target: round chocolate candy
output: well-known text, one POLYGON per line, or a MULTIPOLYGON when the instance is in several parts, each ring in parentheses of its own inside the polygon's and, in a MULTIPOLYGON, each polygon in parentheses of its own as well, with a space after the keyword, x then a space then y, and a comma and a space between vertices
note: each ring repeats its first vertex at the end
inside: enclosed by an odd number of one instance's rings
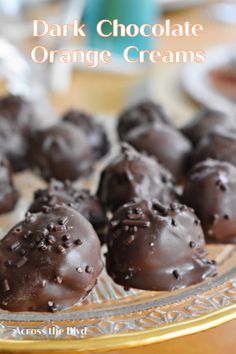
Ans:
POLYGON ((10 162, 14 172, 18 172, 23 170, 28 167, 27 158, 28 144, 28 140, 23 134, 18 131, 18 128, 10 124, 5 120, 0 119, 0 154, 6 157, 10 162))
POLYGON ((209 158, 222 161, 226 161, 231 163, 236 166, 236 129, 223 129, 215 131, 209 134, 202 138, 196 148, 193 152, 190 161, 191 167, 198 162, 203 161, 209 158))
POLYGON ((94 161, 92 151, 87 137, 83 131, 78 128, 76 130, 70 123, 59 123, 46 129, 35 132, 31 139, 31 147, 29 153, 29 163, 35 168, 39 170, 39 172, 44 179, 49 180, 53 178, 64 181, 65 180, 75 180, 80 177, 85 176, 91 173, 94 161))
POLYGON ((31 214, 27 213, 25 219, 10 230, 6 236, 0 242, 0 308, 11 311, 49 311, 53 312, 67 308, 84 299, 93 288, 102 269, 100 242, 92 226, 83 216, 73 209, 66 206, 55 206, 42 213, 31 214))
POLYGON ((107 135, 103 126, 95 121, 92 116, 82 112, 75 110, 71 110, 64 115, 63 120, 76 126, 86 133, 91 144, 94 156, 95 159, 99 159, 107 154, 110 148, 110 144, 107 135))
POLYGON ((34 194, 34 199, 28 211, 32 213, 43 211, 49 206, 49 207, 60 204, 65 204, 75 209, 79 212, 92 224, 100 239, 102 243, 105 241, 105 238, 108 221, 105 210, 99 200, 97 196, 91 195, 91 193, 87 190, 76 189, 68 180, 65 183, 52 179, 49 184, 47 188, 37 190, 34 194))
POLYGON ((163 109, 164 108, 160 105, 150 101, 146 101, 131 107, 121 114, 119 118, 118 125, 118 133, 121 140, 125 140, 126 135, 130 133, 133 129, 141 126, 149 124, 150 125, 156 123, 171 124, 169 118, 163 109))
POLYGON ((193 208, 200 219, 208 242, 232 243, 236 243, 236 169, 232 164, 209 159, 195 165, 190 172, 185 186, 182 199, 184 203, 193 208))
POLYGON ((23 98, 19 96, 11 95, 0 98, 0 120, 5 120, 9 124, 13 126, 17 131, 27 135, 29 133, 35 128, 35 113, 32 106, 30 102, 27 101, 23 98))
POLYGON ((18 96, 9 95, 0 99, 0 153, 8 159, 11 163, 12 167, 15 172, 22 171, 28 167, 26 156, 27 155, 28 143, 29 134, 32 132, 35 126, 35 116, 31 104, 22 98, 18 96))
POLYGON ((165 207, 154 200, 138 200, 127 204, 117 210, 110 222, 108 233, 108 252, 106 258, 106 267, 109 274, 115 282, 127 288, 135 288, 147 290, 169 291, 181 288, 198 283, 204 280, 208 277, 216 274, 216 269, 213 261, 208 258, 204 237, 200 222, 192 210, 185 206, 176 204, 165 207))
POLYGON ((11 211, 15 206, 18 200, 19 196, 19 194, 14 185, 13 180, 12 171, 9 162, 4 158, 0 158, 0 214, 2 214, 11 211))
POLYGON ((126 141, 138 150, 138 151, 145 152, 149 155, 156 157, 158 161, 170 171, 174 176, 178 182, 181 182, 186 172, 188 161, 189 156, 192 150, 192 146, 189 140, 181 133, 175 129, 167 125, 161 124, 156 124, 152 126, 143 126, 134 130, 126 137, 126 141))
POLYGON ((206 135, 212 132, 220 129, 223 127, 236 127, 232 116, 222 112, 205 108, 198 112, 196 116, 188 123, 185 126, 181 128, 182 133, 194 144, 192 145, 197 145, 200 140, 206 135))
POLYGON ((137 197, 146 198, 155 197, 161 202, 165 204, 169 203, 175 199, 175 195, 174 180, 171 174, 154 159, 143 154, 138 153, 136 150, 127 144, 122 144, 121 153, 106 167, 102 173, 97 194, 103 205, 109 210, 113 211, 130 200, 137 197))

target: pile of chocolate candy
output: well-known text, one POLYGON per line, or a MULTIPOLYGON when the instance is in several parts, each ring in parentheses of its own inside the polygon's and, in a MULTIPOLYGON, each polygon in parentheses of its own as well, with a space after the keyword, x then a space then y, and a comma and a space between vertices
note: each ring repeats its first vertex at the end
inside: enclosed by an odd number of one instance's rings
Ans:
POLYGON ((20 194, 14 186, 13 173, 30 168, 47 181, 47 187, 35 191, 33 201, 25 215, 25 219, 12 228, 0 242, 0 308, 12 311, 57 311, 67 308, 84 299, 94 287, 103 268, 100 245, 106 247, 105 261, 107 273, 117 283, 124 287, 160 291, 170 291, 198 283, 216 275, 216 263, 208 257, 206 243, 236 243, 236 142, 236 124, 233 117, 221 112, 203 109, 185 127, 177 128, 160 105, 149 102, 141 103, 123 112, 118 118, 117 131, 121 143, 119 152, 102 171, 95 195, 88 190, 77 188, 74 182, 82 177, 91 175, 96 167, 96 162, 107 154, 111 145, 104 127, 91 116, 75 110, 67 113, 57 123, 46 128, 40 128, 31 105, 20 97, 10 96, 0 99, 0 210, 2 214, 11 211, 16 204, 20 194))

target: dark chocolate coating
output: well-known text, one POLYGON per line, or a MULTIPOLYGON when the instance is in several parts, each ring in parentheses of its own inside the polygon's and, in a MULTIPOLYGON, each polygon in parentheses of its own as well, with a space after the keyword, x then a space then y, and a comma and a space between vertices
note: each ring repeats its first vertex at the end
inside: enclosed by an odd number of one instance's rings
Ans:
POLYGON ((15 172, 22 171, 28 167, 26 158, 28 146, 28 138, 35 126, 35 116, 31 104, 22 98, 18 96, 9 95, 0 99, 0 153, 10 160, 12 167, 15 172))
POLYGON ((222 162, 214 160, 208 160, 196 164, 190 172, 185 186, 182 198, 183 202, 193 208, 200 219, 204 230, 206 239, 210 242, 231 243, 236 243, 236 168, 231 164, 227 162, 222 162))
POLYGON ((29 154, 29 161, 32 166, 37 168, 44 179, 49 180, 53 178, 64 181, 65 180, 75 180, 80 177, 85 176, 91 173, 94 161, 92 151, 87 136, 79 128, 75 129, 70 123, 59 123, 58 124, 43 130, 37 132, 32 136, 31 143, 31 148, 29 154))
POLYGON ((104 206, 109 210, 113 211, 122 205, 137 197, 142 198, 157 198, 162 203, 167 204, 171 202, 175 199, 175 195, 174 180, 171 174, 154 159, 143 154, 138 153, 136 150, 127 144, 122 144, 121 153, 102 172, 99 186, 97 194, 104 206))
POLYGON ((2 214, 10 211, 13 210, 18 200, 19 196, 19 194, 14 185, 13 180, 12 171, 9 162, 4 158, 0 158, 0 214, 2 214))
POLYGON ((0 243, 0 307, 6 310, 15 311, 57 311, 67 308, 84 299, 94 286, 103 267, 100 255, 101 251, 99 240, 91 225, 83 216, 73 209, 66 206, 58 206, 48 209, 46 213, 26 214, 25 220, 13 227, 0 243))
POLYGON ((138 151, 145 152, 149 155, 153 156, 164 166, 172 173, 178 182, 182 181, 187 169, 188 159, 192 149, 192 146, 190 142, 182 133, 171 127, 167 125, 161 124, 156 124, 152 126, 145 126, 138 128, 134 130, 126 137, 126 141, 137 149, 138 151))
POLYGON ((202 138, 196 148, 193 152, 190 161, 191 167, 198 162, 203 161, 209 158, 221 161, 226 161, 231 163, 236 166, 236 130, 231 129, 231 130, 222 128, 220 131, 216 131, 209 134, 202 138))
POLYGON ((118 133, 121 140, 125 140, 126 135, 130 133, 133 129, 147 124, 161 123, 166 124, 171 124, 169 118, 163 109, 164 108, 160 105, 150 101, 146 101, 131 107, 121 114, 118 121, 118 133))
POLYGON ((26 169, 28 165, 27 161, 28 139, 24 135, 18 131, 18 128, 8 123, 5 119, 2 121, 0 116, 0 154, 6 157, 10 162, 14 172, 18 172, 26 169))
POLYGON ((91 144, 94 156, 95 159, 99 159, 107 154, 110 148, 110 144, 107 135, 103 126, 95 121, 92 116, 82 112, 75 110, 71 110, 64 115, 63 120, 72 124, 78 127, 85 132, 88 137, 91 144))
POLYGON ((109 274, 115 282, 126 287, 148 290, 167 291, 185 287, 203 281, 208 277, 216 274, 215 266, 213 261, 209 260, 205 246, 204 235, 199 221, 192 210, 182 205, 174 204, 167 208, 163 206, 154 200, 142 200, 132 202, 118 209, 110 223, 108 234, 108 250, 106 266, 109 274))
POLYGON ((19 96, 9 95, 4 97, 0 98, 0 120, 4 120, 16 128, 20 133, 27 134, 34 130, 36 122, 35 119, 35 115, 32 104, 23 98, 19 96))
POLYGON ((65 204, 73 208, 79 212, 92 224, 100 239, 102 243, 105 241, 105 238, 108 221, 105 210, 102 205, 97 196, 93 196, 88 190, 80 190, 75 188, 70 182, 66 181, 65 183, 55 180, 51 180, 47 188, 37 190, 34 194, 34 199, 29 209, 30 213, 40 212, 44 210, 46 205, 50 207, 56 204, 65 204))
POLYGON ((182 133, 194 144, 192 145, 197 145, 201 138, 210 133, 223 127, 236 127, 233 118, 229 115, 220 111, 212 110, 205 108, 198 112, 196 116, 188 123, 183 127, 181 129, 182 133))

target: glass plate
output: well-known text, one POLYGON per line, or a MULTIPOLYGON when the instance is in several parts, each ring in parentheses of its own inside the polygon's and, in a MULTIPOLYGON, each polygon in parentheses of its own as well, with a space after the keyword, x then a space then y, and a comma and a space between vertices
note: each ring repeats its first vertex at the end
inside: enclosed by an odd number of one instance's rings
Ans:
POLYGON ((235 43, 229 43, 225 44, 211 48, 206 53, 206 60, 202 65, 196 64, 187 64, 184 68, 182 75, 182 84, 186 92, 194 99, 198 102, 207 107, 214 109, 225 110, 229 112, 236 112, 236 103, 224 96, 215 89, 214 88, 209 77, 209 72, 214 69, 218 68, 224 65, 229 63, 235 59, 236 45, 235 43))
MULTIPOLYGON (((172 292, 152 292, 136 290, 125 291, 122 287, 116 285, 104 270, 99 279, 97 285, 86 300, 67 310, 55 313, 13 313, 5 311, 0 311, 0 348, 6 350, 62 350, 92 351, 122 348, 156 342, 199 331, 212 327, 236 317, 236 247, 232 245, 216 245, 208 247, 209 253, 216 259, 218 267, 218 276, 199 285, 172 292)), ((15 180, 22 197, 14 212, 0 217, 1 236, 14 224, 21 220, 31 200, 33 191, 46 184, 38 177, 29 171, 16 175, 15 180)), ((99 173, 107 159, 96 166, 96 172, 92 178, 78 182, 78 186, 90 187, 93 191, 96 187, 99 173)), ((106 124, 111 136, 115 141, 114 130, 114 124, 115 120, 110 117, 100 117, 106 124)), ((114 154, 117 148, 115 144, 111 154, 114 154)))

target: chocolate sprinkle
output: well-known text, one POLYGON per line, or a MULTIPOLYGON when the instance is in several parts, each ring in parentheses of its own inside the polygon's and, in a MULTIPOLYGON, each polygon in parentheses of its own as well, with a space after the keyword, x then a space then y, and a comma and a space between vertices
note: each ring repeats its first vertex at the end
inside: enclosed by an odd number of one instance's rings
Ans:
POLYGON ((27 261, 28 260, 27 257, 23 256, 22 258, 18 260, 15 264, 17 268, 21 268, 27 261))
POLYGON ((196 242, 192 241, 191 240, 189 244, 190 248, 195 248, 196 246, 196 242))
POLYGON ((21 245, 19 241, 17 241, 13 243, 10 247, 12 251, 16 251, 20 246, 21 245))
POLYGON ((78 239, 74 241, 74 244, 78 246, 81 246, 83 243, 81 239, 78 239))
POLYGON ((89 266, 86 266, 85 271, 90 274, 91 273, 93 273, 94 269, 93 271, 93 267, 89 266))
POLYGON ((62 245, 58 245, 57 248, 58 252, 61 253, 65 253, 66 251, 66 250, 62 245))
POLYGON ((9 283, 7 279, 4 279, 3 284, 3 291, 6 292, 10 291, 11 288, 10 287, 9 283))
POLYGON ((178 270, 174 270, 173 273, 174 277, 178 280, 182 279, 181 278, 181 276, 178 270))

